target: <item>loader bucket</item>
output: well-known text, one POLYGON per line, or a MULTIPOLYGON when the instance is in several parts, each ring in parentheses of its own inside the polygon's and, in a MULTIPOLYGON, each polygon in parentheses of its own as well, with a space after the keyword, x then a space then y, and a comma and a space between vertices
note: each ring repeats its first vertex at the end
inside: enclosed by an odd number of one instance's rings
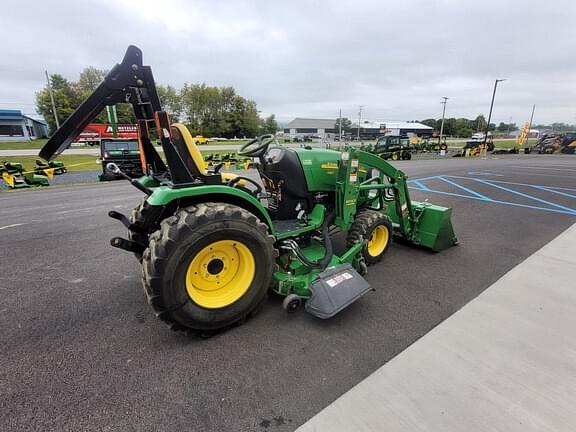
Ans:
POLYGON ((443 207, 427 203, 412 202, 416 221, 412 235, 412 242, 419 245, 429 248, 437 252, 441 251, 457 244, 458 242, 454 232, 451 220, 452 208, 443 207))

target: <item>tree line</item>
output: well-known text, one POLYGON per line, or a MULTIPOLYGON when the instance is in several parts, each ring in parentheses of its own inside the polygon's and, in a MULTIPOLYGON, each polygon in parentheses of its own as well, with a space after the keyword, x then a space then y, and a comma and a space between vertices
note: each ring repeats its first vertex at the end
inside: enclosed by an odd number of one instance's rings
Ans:
MULTIPOLYGON (((478 115, 475 119, 459 118, 444 118, 444 125, 443 134, 447 136, 464 137, 468 137, 477 132, 484 132, 486 129, 486 125, 487 121, 483 115, 478 115)), ((516 123, 507 123, 501 122, 497 125, 491 122, 488 128, 489 131, 504 134, 518 130, 516 123)), ((435 131, 439 132, 441 128, 442 119, 429 118, 417 122, 433 127, 435 131)))
MULTIPOLYGON (((179 121, 185 124, 193 135, 214 136, 227 138, 238 137, 252 137, 266 133, 276 133, 278 127, 274 114, 261 119, 256 102, 238 95, 233 87, 215 87, 204 84, 193 84, 185 83, 179 90, 169 85, 156 84, 163 107, 171 116, 173 122, 179 121)), ((104 78, 107 71, 88 66, 80 73, 78 81, 70 81, 58 74, 50 74, 50 81, 55 101, 57 113, 60 123, 67 119, 78 106, 88 97, 104 78)), ((36 94, 37 111, 47 122, 52 134, 56 129, 56 123, 52 110, 49 92, 47 86, 36 94)), ((134 115, 130 104, 116 104, 118 123, 135 123, 134 115)), ((94 119, 95 123, 108 123, 106 111, 104 110, 94 119)))

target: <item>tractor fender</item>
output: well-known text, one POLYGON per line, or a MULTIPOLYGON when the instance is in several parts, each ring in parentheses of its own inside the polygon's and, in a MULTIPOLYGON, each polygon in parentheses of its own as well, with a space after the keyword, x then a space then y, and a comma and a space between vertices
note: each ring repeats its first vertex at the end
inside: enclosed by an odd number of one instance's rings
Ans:
POLYGON ((264 223, 268 226, 269 232, 273 235, 275 234, 273 224, 267 210, 256 197, 242 190, 230 186, 222 185, 206 185, 202 186, 193 186, 189 187, 173 188, 162 186, 154 189, 154 192, 148 197, 147 201, 149 205, 158 206, 165 206, 179 199, 180 207, 188 206, 200 203, 217 202, 232 204, 245 209, 253 214, 264 223))

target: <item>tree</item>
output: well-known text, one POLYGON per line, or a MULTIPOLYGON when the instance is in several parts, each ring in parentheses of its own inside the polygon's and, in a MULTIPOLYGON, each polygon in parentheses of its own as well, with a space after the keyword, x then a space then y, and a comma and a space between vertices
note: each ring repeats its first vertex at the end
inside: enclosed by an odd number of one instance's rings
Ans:
MULTIPOLYGON (((169 85, 165 86, 157 84, 158 94, 164 110, 169 113, 173 121, 180 121, 185 123, 194 135, 232 137, 255 136, 261 133, 276 133, 277 125, 274 114, 262 120, 259 116, 256 103, 237 95, 233 87, 214 87, 203 84, 186 84, 179 90, 169 85)), ((64 122, 70 115, 100 84, 106 76, 107 71, 88 66, 80 74, 77 82, 71 82, 56 74, 50 77, 51 85, 53 89, 57 111, 60 122, 64 122)), ((47 121, 52 133, 56 128, 48 88, 46 87, 36 94, 37 110, 47 121)), ((116 105, 118 123, 134 123, 135 119, 132 108, 129 104, 120 103, 116 105)), ((98 123, 108 123, 105 109, 91 121, 98 123)))
POLYGON ((431 118, 429 119, 427 119, 420 121, 420 123, 433 128, 435 130, 439 130, 436 125, 437 121, 435 119, 431 118))
MULTIPOLYGON (((87 67, 80 74, 77 82, 71 82, 58 74, 50 75, 50 81, 53 92, 58 117, 61 125, 75 110, 98 86, 103 80, 107 73, 107 71, 94 68, 95 67, 87 67)), ((36 94, 36 103, 38 113, 42 115, 49 125, 50 133, 53 133, 56 129, 56 125, 52 108, 48 88, 47 86, 36 94)), ((135 119, 131 106, 129 104, 121 103, 116 105, 116 110, 118 123, 134 123, 135 119)), ((105 108, 91 121, 95 123, 108 123, 108 118, 105 108)))
POLYGON ((157 83, 157 89, 160 100, 164 110, 170 115, 170 117, 173 122, 178 122, 182 113, 182 100, 175 88, 169 85, 165 86, 157 83))
MULTIPOLYGON (((80 103, 80 99, 76 91, 71 83, 59 74, 54 74, 50 76, 50 82, 54 96, 56 110, 60 123, 64 122, 80 103)), ((42 115, 47 122, 51 133, 56 130, 56 125, 54 113, 52 111, 51 99, 47 86, 36 94, 36 103, 38 113, 42 115)))
MULTIPOLYGON (((345 131, 349 131, 352 125, 352 121, 349 119, 345 117, 344 116, 341 120, 342 120, 342 133, 345 133, 345 131)), ((340 118, 337 118, 335 123, 334 128, 336 131, 336 133, 339 133, 340 121, 340 118)))
POLYGON ((278 129, 278 125, 274 114, 272 114, 264 119, 262 123, 262 132, 265 134, 276 134, 276 133, 278 129))

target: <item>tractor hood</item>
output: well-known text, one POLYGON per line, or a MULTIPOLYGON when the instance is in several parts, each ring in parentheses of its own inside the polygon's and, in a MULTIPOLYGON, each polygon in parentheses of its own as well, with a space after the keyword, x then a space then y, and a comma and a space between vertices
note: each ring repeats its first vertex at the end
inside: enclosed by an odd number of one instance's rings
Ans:
POLYGON ((145 82, 144 71, 142 60, 142 51, 134 45, 129 46, 121 63, 114 66, 102 82, 94 91, 71 115, 50 138, 41 150, 39 156, 45 160, 50 161, 70 146, 73 141, 84 129, 92 119, 96 116, 108 105, 113 105, 120 102, 128 102, 130 96, 135 88, 143 87, 145 82))

